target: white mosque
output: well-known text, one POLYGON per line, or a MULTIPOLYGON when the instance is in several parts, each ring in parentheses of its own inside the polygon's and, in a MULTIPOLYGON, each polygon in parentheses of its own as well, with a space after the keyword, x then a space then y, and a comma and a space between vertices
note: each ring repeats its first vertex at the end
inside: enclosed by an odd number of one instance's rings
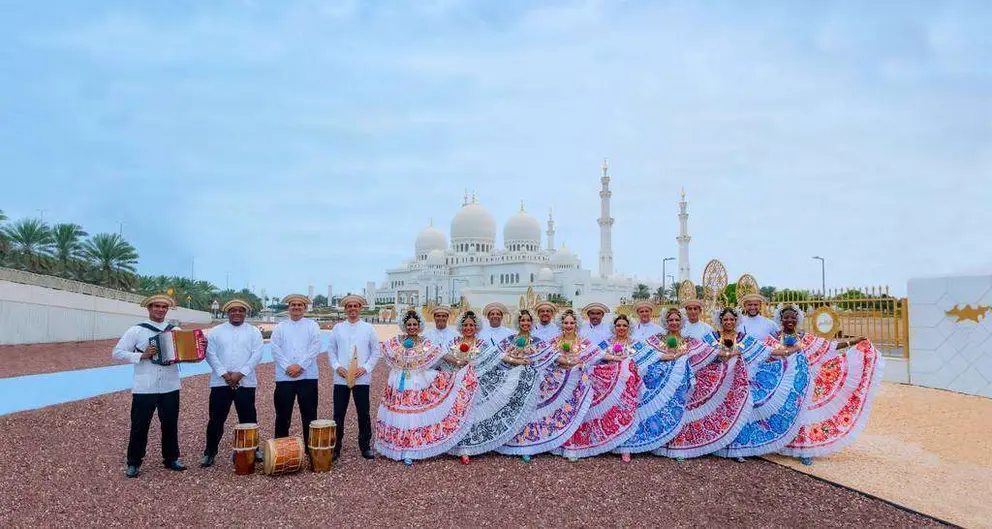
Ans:
MULTIPOLYGON (((565 245, 556 248, 554 222, 550 211, 547 218, 546 243, 543 247, 540 222, 522 208, 503 225, 503 248, 496 245, 497 226, 493 215, 466 192, 464 203, 450 223, 450 244, 443 232, 431 223, 419 233, 415 241, 413 258, 386 272, 386 280, 378 285, 368 282, 365 295, 379 306, 393 304, 399 307, 418 307, 429 304, 454 304, 464 297, 470 306, 478 308, 489 302, 499 301, 514 309, 529 289, 538 299, 564 299, 579 307, 594 300, 613 306, 630 301, 638 284, 646 284, 653 295, 663 281, 614 274, 611 238, 614 219, 610 215, 610 196, 608 165, 604 160, 601 179, 600 251, 598 273, 583 268, 580 258, 565 245)), ((679 258, 678 278, 689 278, 687 219, 684 191, 680 212, 679 258)))

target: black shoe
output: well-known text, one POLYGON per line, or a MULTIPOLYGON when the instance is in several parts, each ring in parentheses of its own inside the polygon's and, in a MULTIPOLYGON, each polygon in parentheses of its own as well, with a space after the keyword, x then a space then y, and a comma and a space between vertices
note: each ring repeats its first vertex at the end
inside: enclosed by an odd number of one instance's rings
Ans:
POLYGON ((264 452, 261 448, 257 448, 255 452, 255 456, 256 462, 261 462, 265 461, 263 456, 264 452))
POLYGON ((164 463, 164 467, 170 470, 175 471, 185 471, 186 467, 181 463, 177 460, 175 460, 164 463))
POLYGON ((203 455, 200 462, 200 468, 207 468, 213 466, 215 461, 215 456, 203 455))
POLYGON ((337 461, 340 457, 340 451, 334 451, 332 454, 332 461, 337 461))
POLYGON ((367 449, 362 451, 361 456, 365 459, 371 460, 375 458, 374 453, 371 449, 367 449))
POLYGON ((137 478, 140 472, 140 467, 135 465, 129 465, 126 470, 126 478, 137 478))

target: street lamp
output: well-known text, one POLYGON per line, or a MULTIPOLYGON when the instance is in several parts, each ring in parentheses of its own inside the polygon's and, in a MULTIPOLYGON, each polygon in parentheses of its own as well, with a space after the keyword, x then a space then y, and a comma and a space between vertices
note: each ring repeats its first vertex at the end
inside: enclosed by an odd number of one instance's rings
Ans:
POLYGON ((825 281, 825 258, 818 256, 813 256, 812 259, 820 261, 821 265, 821 293, 824 298, 826 298, 825 281))
POLYGON ((668 257, 663 259, 663 269, 662 294, 665 298, 666 286, 666 266, 668 261, 673 261, 676 259, 673 257, 668 257))

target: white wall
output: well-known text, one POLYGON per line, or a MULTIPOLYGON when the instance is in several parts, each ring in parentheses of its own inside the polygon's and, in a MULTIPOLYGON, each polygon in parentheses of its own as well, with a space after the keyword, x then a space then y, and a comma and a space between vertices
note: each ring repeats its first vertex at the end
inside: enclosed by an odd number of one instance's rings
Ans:
POLYGON ((911 279, 908 284, 910 337, 909 377, 912 384, 949 390, 992 398, 992 274, 911 279), (969 305, 975 312, 974 319, 966 319, 946 312, 965 308, 969 305))
MULTIPOLYGON (((147 317, 147 310, 135 303, 76 293, 44 287, 0 280, 0 345, 82 341, 117 338, 129 327, 147 317)), ((168 318, 187 323, 209 323, 211 319, 209 313, 181 308, 170 310, 168 318)))

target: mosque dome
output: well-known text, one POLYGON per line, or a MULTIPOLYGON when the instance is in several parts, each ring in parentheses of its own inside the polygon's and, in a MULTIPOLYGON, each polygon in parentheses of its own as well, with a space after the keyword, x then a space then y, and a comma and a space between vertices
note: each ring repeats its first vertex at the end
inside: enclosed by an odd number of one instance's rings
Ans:
POLYGON ((537 219, 523 210, 523 206, 521 204, 521 210, 507 221, 505 225, 503 234, 504 244, 515 243, 523 243, 536 247, 533 249, 540 248, 541 232, 541 228, 537 219))
POLYGON ((544 267, 539 270, 537 277, 538 281, 541 282, 553 281, 554 277, 553 276, 553 272, 549 267, 544 267))
POLYGON ((434 250, 443 250, 447 248, 447 241, 444 233, 431 224, 420 232, 417 237, 415 243, 415 254, 419 255, 429 253, 434 250))
POLYGON ((429 252, 425 263, 429 266, 445 266, 445 256, 444 252, 440 249, 434 249, 429 252))
POLYGON ((464 204, 451 221, 451 235, 452 241, 463 239, 480 239, 494 243, 496 235, 496 225, 492 214, 482 205, 473 202, 464 204))
POLYGON ((554 252, 550 258, 550 261, 553 266, 571 266, 576 265, 578 260, 576 256, 568 249, 567 245, 563 245, 554 252))

